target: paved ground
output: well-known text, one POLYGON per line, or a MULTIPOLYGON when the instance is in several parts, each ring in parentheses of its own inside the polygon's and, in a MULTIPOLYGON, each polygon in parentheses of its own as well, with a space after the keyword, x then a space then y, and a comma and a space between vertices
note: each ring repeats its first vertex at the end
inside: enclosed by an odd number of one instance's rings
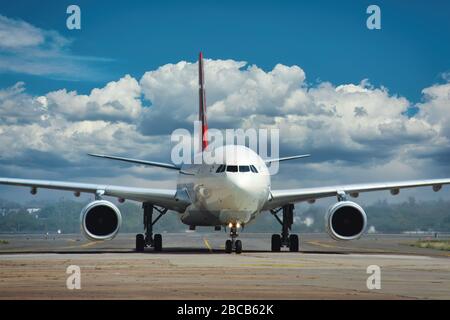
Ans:
POLYGON ((272 253, 268 251, 270 247, 270 234, 241 234, 245 252, 241 255, 228 255, 223 252, 224 232, 208 234, 193 233, 179 234, 163 234, 165 252, 156 254, 151 251, 139 254, 133 252, 134 235, 121 235, 113 241, 98 243, 87 242, 78 235, 69 235, 46 238, 42 236, 16 236, 0 235, 0 240, 7 240, 8 244, 0 244, 0 299, 51 299, 55 298, 72 299, 132 298, 143 299, 302 299, 308 298, 327 299, 410 299, 415 298, 438 299, 450 299, 450 261, 448 252, 417 248, 409 246, 418 238, 401 236, 368 236, 354 242, 336 242, 321 234, 301 235, 302 249, 300 253, 272 253), (81 290, 67 290, 66 285, 66 268, 70 265, 78 265, 81 269, 81 290), (367 290, 368 265, 378 265, 381 269, 381 290, 367 290))

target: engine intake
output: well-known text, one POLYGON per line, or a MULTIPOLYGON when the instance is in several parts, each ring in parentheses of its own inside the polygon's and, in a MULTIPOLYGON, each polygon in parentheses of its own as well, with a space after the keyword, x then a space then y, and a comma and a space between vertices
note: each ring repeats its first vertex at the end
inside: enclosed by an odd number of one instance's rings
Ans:
POLYGON ((365 212, 362 207, 355 203, 350 201, 341 201, 330 207, 326 216, 326 230, 333 239, 338 240, 353 240, 359 238, 364 233, 367 223, 367 217, 365 212))
POLYGON ((94 241, 105 240, 111 240, 116 236, 121 226, 122 218, 119 209, 111 202, 104 200, 98 200, 90 203, 82 209, 80 217, 81 225, 81 229, 86 238, 94 241))

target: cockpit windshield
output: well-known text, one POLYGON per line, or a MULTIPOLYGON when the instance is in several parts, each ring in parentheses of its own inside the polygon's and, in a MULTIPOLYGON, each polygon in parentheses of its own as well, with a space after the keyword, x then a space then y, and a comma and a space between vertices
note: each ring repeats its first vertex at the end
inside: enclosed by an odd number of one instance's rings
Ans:
POLYGON ((239 166, 239 172, 250 172, 250 170, 249 166, 239 166))
POLYGON ((258 173, 258 171, 254 165, 238 165, 240 166, 234 165, 221 165, 217 168, 216 173, 231 172, 235 173, 238 172, 244 172, 242 173, 249 172, 258 173))

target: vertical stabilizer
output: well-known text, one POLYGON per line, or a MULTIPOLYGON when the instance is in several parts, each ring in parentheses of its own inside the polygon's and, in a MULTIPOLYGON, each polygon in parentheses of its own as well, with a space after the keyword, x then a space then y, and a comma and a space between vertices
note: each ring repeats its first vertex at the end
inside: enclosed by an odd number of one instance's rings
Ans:
POLYGON ((200 51, 199 58, 199 121, 201 122, 200 141, 202 147, 201 148, 202 151, 206 149, 208 145, 207 132, 208 129, 206 111, 206 101, 204 85, 204 72, 203 55, 200 51))

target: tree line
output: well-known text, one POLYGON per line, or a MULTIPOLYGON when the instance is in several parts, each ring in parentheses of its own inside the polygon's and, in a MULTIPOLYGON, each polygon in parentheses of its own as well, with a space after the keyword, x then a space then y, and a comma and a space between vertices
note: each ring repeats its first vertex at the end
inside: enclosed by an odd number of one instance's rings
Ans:
MULTIPOLYGON (((384 233, 396 233, 408 231, 425 231, 450 232, 450 201, 439 200, 435 201, 417 201, 412 197, 401 203, 389 203, 385 201, 379 201, 365 207, 368 218, 368 227, 373 231, 384 233)), ((37 204, 20 205, 13 202, 0 199, 0 233, 55 233, 59 229, 63 233, 78 233, 80 229, 80 213, 86 203, 78 201, 61 199, 55 202, 48 202, 37 204), (26 210, 31 207, 41 209, 37 212, 31 214, 26 210)), ((324 232, 324 218, 327 208, 319 205, 297 204, 295 211, 295 220, 293 228, 293 232, 324 232)), ((142 210, 140 204, 129 202, 118 205, 122 215, 123 221, 121 232, 139 233, 143 231, 142 219, 142 210)), ((247 232, 265 232, 269 233, 278 232, 280 227, 270 212, 264 212, 260 217, 245 227, 247 232)), ((188 227, 180 222, 176 212, 168 212, 155 226, 155 230, 159 232, 184 232, 188 227)), ((199 228, 199 230, 211 231, 211 228, 199 228)))

